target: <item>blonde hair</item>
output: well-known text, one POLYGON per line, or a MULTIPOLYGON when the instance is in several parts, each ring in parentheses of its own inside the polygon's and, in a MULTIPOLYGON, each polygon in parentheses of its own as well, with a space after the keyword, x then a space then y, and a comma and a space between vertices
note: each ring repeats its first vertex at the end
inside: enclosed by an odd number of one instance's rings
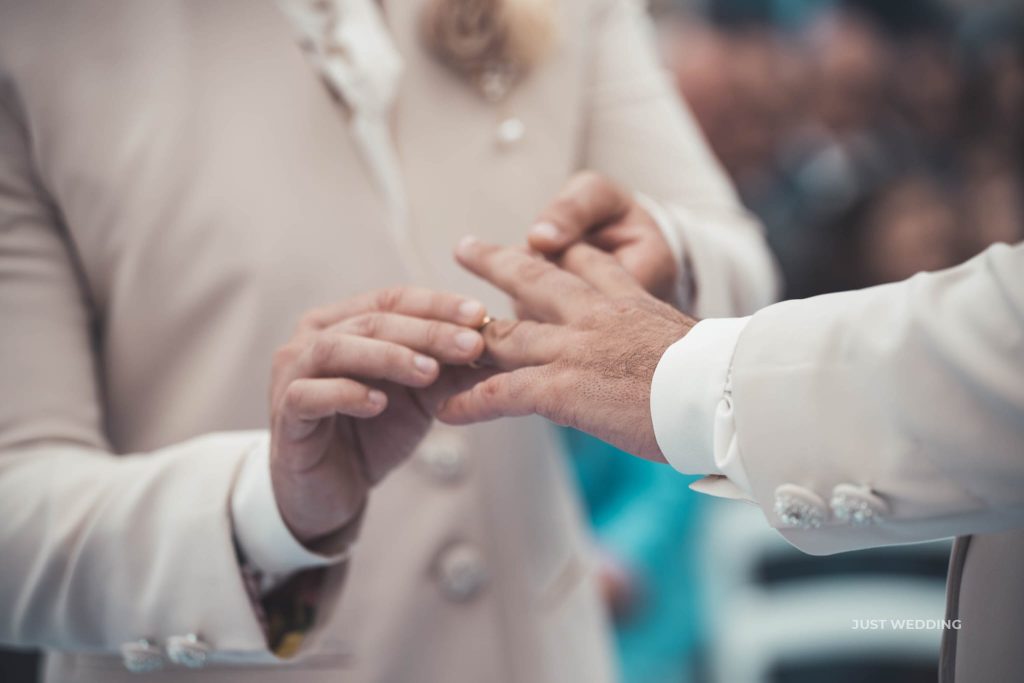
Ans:
POLYGON ((514 80, 523 75, 538 64, 546 57, 556 38, 556 22, 554 0, 430 0, 421 16, 422 37, 428 48, 438 59, 459 74, 479 85, 480 80, 497 71, 514 80))

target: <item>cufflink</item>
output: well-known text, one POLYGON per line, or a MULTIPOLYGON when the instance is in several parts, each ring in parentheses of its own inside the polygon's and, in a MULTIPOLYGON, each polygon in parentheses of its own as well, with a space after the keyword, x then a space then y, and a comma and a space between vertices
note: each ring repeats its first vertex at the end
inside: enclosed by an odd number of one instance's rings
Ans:
POLYGON ((868 486, 849 484, 839 484, 834 488, 830 501, 831 512, 838 521, 855 526, 865 526, 878 522, 889 513, 889 505, 868 486))
POLYGON ((133 673, 144 673, 159 670, 164 666, 164 658, 160 648, 146 638, 122 644, 120 649, 125 669, 133 673))
POLYGON ((801 529, 819 528, 824 522, 828 513, 828 508, 822 498, 808 489, 792 484, 783 484, 776 489, 773 508, 775 514, 784 526, 801 529))
POLYGON ((166 646, 167 657, 175 664, 189 668, 202 668, 207 662, 210 650, 209 646, 194 634, 189 634, 185 636, 174 636, 167 639, 166 646))

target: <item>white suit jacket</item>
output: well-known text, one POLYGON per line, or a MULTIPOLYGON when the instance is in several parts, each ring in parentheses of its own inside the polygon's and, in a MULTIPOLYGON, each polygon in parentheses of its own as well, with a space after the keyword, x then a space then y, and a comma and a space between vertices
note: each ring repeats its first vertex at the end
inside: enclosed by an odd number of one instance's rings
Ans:
POLYGON ((717 475, 696 487, 709 492, 753 499, 790 542, 807 553, 824 554, 875 546, 971 535, 955 544, 949 582, 950 617, 962 620, 962 629, 947 631, 942 667, 944 679, 968 683, 1020 680, 1024 673, 1024 650, 1017 646, 1024 635, 1024 281, 1024 244, 997 245, 959 267, 936 273, 923 273, 901 283, 771 305, 745 320, 704 320, 665 353, 655 374, 651 403, 659 442, 671 464, 684 471, 717 475))

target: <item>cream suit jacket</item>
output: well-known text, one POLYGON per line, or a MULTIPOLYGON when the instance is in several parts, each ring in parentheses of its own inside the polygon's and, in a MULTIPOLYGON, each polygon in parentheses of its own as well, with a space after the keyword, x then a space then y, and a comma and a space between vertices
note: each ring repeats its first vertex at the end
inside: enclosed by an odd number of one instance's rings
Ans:
MULTIPOLYGON (((797 548, 815 555, 956 536, 948 580, 948 619, 961 625, 944 631, 941 679, 944 683, 999 683, 1024 679, 1024 542, 1024 245, 996 245, 961 266, 940 272, 920 274, 902 283, 772 305, 743 321, 706 321, 694 327, 694 335, 739 326, 724 399, 719 403, 715 431, 715 459, 730 479, 703 483, 710 490, 731 484, 760 505, 769 521, 797 548), (741 469, 729 467, 731 456, 738 456, 741 469)), ((658 436, 670 461, 683 462, 686 446, 658 436)), ((670 369, 673 355, 687 353, 689 335, 667 352, 657 373, 670 369)))
MULTIPOLYGON (((354 146, 344 110, 329 97, 273 3, 252 1, 3 0, 0 5, 0 618, 0 642, 48 648, 47 681, 138 681, 123 670, 118 650, 125 642, 196 634, 213 648, 210 666, 196 671, 170 666, 150 680, 599 683, 613 679, 601 611, 586 562, 587 540, 549 428, 537 420, 504 421, 440 435, 462 464, 456 473, 431 466, 432 435, 417 455, 375 490, 350 562, 331 570, 314 629, 293 661, 279 662, 268 652, 237 564, 228 505, 236 475, 266 422, 269 360, 304 310, 366 290, 409 282, 385 223, 388 209, 354 146), (452 552, 471 559, 479 591, 452 590, 452 552)), ((449 250, 468 231, 495 242, 519 242, 536 214, 575 168, 595 168, 652 198, 673 215, 695 272, 704 310, 726 314, 754 307, 771 294, 771 266, 760 237, 655 64, 638 6, 624 0, 558 2, 561 39, 553 55, 500 104, 490 104, 426 55, 415 35, 420 0, 386 3, 390 27, 407 64, 393 125, 409 201, 410 226, 432 286, 476 295, 500 315, 507 304, 453 266, 449 250), (496 126, 508 115, 518 116, 527 131, 518 145, 496 145, 496 126)))

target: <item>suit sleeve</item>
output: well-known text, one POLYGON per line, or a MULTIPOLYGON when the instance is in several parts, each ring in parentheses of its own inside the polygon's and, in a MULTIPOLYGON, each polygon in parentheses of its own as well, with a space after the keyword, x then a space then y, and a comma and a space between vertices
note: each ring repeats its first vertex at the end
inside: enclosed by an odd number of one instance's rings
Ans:
POLYGON ((773 305, 754 315, 738 337, 727 397, 734 429, 729 443, 739 452, 752 495, 770 521, 798 548, 816 554, 1024 527, 1024 244, 995 246, 961 266, 940 272, 921 274, 897 284, 773 305))
POLYGON ((30 133, 19 114, 13 87, 0 76, 0 520, 0 643, 85 651, 116 651, 126 642, 147 638, 161 645, 168 637, 197 633, 219 653, 250 653, 254 658, 271 657, 237 562, 229 510, 232 487, 246 457, 261 441, 253 432, 210 435, 148 453, 114 456, 104 436, 101 393, 98 382, 97 321, 68 238, 33 169, 30 133))
POLYGON ((699 317, 715 317, 750 313, 776 299, 779 284, 775 266, 763 238, 760 223, 745 210, 664 69, 660 66, 653 47, 653 28, 640 3, 635 0, 609 0, 597 4, 586 99, 587 113, 583 165, 606 174, 656 203, 658 222, 676 232, 687 272, 694 282, 694 298, 687 307, 699 317))

